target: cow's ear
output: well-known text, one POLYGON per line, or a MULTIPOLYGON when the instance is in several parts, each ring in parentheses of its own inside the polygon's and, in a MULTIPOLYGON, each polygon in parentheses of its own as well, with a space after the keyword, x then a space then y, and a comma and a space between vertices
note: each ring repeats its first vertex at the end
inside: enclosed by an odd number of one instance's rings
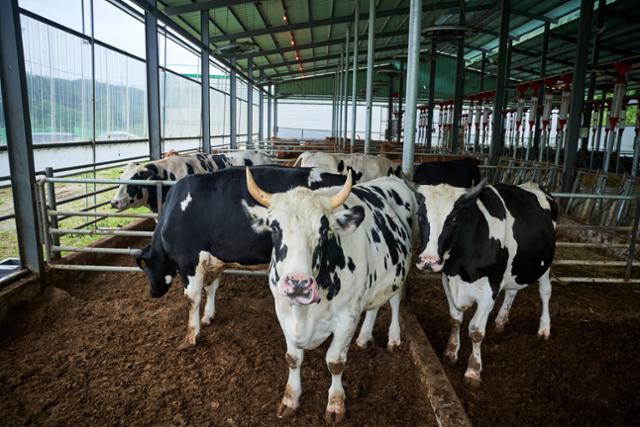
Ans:
POLYGON ((249 206, 244 199, 242 202, 243 209, 248 217, 251 223, 253 229, 258 233, 262 233, 266 232, 270 230, 268 215, 268 209, 260 205, 249 206))
POLYGON ((343 230, 347 232, 351 232, 355 230, 363 221, 365 216, 365 212, 363 206, 358 205, 351 208, 340 211, 333 214, 336 224, 343 230))

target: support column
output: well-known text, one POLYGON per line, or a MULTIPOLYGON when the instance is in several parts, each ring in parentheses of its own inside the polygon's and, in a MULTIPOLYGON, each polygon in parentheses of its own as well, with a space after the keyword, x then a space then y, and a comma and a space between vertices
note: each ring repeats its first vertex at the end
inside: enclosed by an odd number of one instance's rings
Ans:
POLYGON ((268 86, 267 109, 267 139, 270 140, 272 136, 272 105, 273 101, 272 90, 272 85, 268 86))
MULTIPOLYGON (((550 31, 550 22, 545 22, 544 28, 540 70, 540 78, 543 79, 546 74, 547 59, 550 31)), ((541 115, 538 109, 529 113, 531 114, 535 114, 535 124, 533 130, 534 134, 533 135, 534 138, 533 143, 534 158, 535 158, 535 154, 540 148, 541 128, 540 124, 542 119, 541 115)), ((544 85, 542 85, 538 94, 538 100, 537 105, 539 106, 543 104, 544 94, 544 85)))
POLYGON ((274 138, 277 138, 278 132, 278 108, 277 110, 278 104, 278 99, 275 95, 275 85, 274 87, 274 91, 273 112, 273 134, 274 138))
POLYGON ((397 137, 397 143, 400 143, 402 139, 403 119, 403 104, 404 80, 405 80, 404 75, 404 63, 401 59, 400 64, 399 86, 398 109, 398 113, 397 118, 398 122, 397 137))
POLYGON ((435 104, 435 85, 436 63, 437 56, 436 51, 436 44, 435 40, 432 40, 430 55, 429 82, 428 107, 426 146, 428 150, 432 148, 433 123, 435 104))
POLYGON ((358 57, 359 35, 359 1, 355 0, 355 11, 354 34, 353 55, 352 78, 352 102, 351 109, 352 113, 351 122, 351 152, 353 153, 355 147, 357 118, 357 77, 358 57))
MULTIPOLYGON (((570 111, 575 112, 576 117, 582 111, 584 100, 585 78, 585 72, 588 61, 589 37, 591 25, 593 8, 593 0, 581 0, 581 10, 577 40, 577 45, 574 66, 571 101, 570 111)), ((574 176, 577 150, 577 143, 579 135, 581 122, 579 119, 569 120, 565 148, 565 159, 563 171, 562 190, 566 192, 571 191, 574 176)))
MULTIPOLYGON (((462 34, 458 40, 457 51, 456 74, 456 80, 454 96, 453 115, 451 149, 451 153, 457 153, 458 151, 459 133, 461 120, 464 85, 464 37, 462 34)), ((463 26, 465 25, 464 13, 461 10, 460 15, 460 25, 463 26)), ((464 139, 463 141, 463 152, 464 150, 464 139)))
POLYGON ((230 125, 230 149, 237 149, 237 142, 236 137, 237 131, 236 108, 236 96, 237 98, 236 89, 236 76, 235 67, 236 63, 235 59, 231 59, 231 64, 232 66, 230 72, 230 106, 229 113, 230 125))
POLYGON ((349 61, 349 28, 346 32, 345 53, 344 76, 343 90, 345 103, 344 101, 343 133, 343 140, 342 149, 346 148, 346 143, 348 136, 348 109, 349 105, 348 92, 349 61))
MULTIPOLYGON (((604 21, 604 9, 606 6, 606 0, 599 0, 598 7, 596 29, 593 34, 593 44, 590 64, 597 64, 599 59, 599 50, 600 38, 602 33, 604 21)), ((595 70, 590 74, 587 98, 588 103, 584 106, 582 127, 590 128, 592 119, 593 104, 593 100, 595 92, 596 80, 597 76, 595 70)), ((581 149, 586 152, 588 150, 589 132, 587 132, 584 137, 581 138, 581 149)))
POLYGON ((156 8, 156 0, 146 0, 153 10, 145 9, 145 39, 146 61, 147 93, 148 128, 149 144, 149 153, 152 160, 160 159, 162 150, 161 145, 160 110, 159 72, 158 38, 156 8))
POLYGON ((343 74, 344 56, 344 52, 341 52, 338 64, 338 68, 336 76, 336 81, 338 86, 338 90, 337 119, 337 126, 336 141, 339 145, 341 143, 342 133, 342 122, 343 110, 343 79, 342 72, 343 74))
MULTIPOLYGON (((262 148, 264 140, 264 88, 260 86, 259 95, 259 122, 258 137, 260 148, 262 148)), ((262 82, 264 77, 264 73, 261 69, 260 76, 260 81, 262 82)))
POLYGON ((413 173, 415 146, 416 122, 417 101, 420 58, 421 27, 422 9, 422 0, 411 0, 410 7, 409 27, 408 48, 406 104, 407 105, 405 117, 405 136, 403 144, 402 170, 404 174, 411 178, 413 173))
POLYGON ((7 148, 8 152, 19 254, 21 266, 39 275, 42 270, 42 251, 38 231, 38 217, 34 187, 35 177, 31 127, 28 102, 26 74, 18 4, 17 0, 0 1, 0 77, 3 93, 2 97, 7 136, 7 148))
MULTIPOLYGON (((247 82, 247 141, 246 145, 247 149, 253 149, 253 85, 249 79, 247 82)), ((252 58, 248 58, 247 73, 250 79, 254 78, 253 77, 253 62, 252 58)))
POLYGON ((391 141, 391 126, 393 115, 393 96, 392 98, 393 90, 393 77, 391 77, 389 83, 388 103, 387 120, 387 132, 385 136, 385 141, 391 141))
POLYGON ((374 62, 374 46, 375 30, 376 8, 376 0, 369 0, 368 40, 367 49, 367 67, 366 90, 366 114, 365 131, 364 154, 370 154, 371 143, 372 117, 373 84, 374 62))
POLYGON ((496 90, 493 115, 493 125, 489 161, 489 165, 497 165, 499 156, 503 145, 503 117, 502 112, 504 104, 507 69, 507 48, 509 28, 510 8, 510 0, 501 0, 501 15, 499 39, 498 68, 496 78, 496 90))
MULTIPOLYGON (((210 133, 210 97, 209 88, 210 84, 209 75, 209 54, 208 49, 201 48, 201 114, 202 136, 202 148, 205 153, 211 153, 210 133)), ((209 47, 209 17, 208 10, 203 10, 201 13, 201 41, 204 46, 209 47)))

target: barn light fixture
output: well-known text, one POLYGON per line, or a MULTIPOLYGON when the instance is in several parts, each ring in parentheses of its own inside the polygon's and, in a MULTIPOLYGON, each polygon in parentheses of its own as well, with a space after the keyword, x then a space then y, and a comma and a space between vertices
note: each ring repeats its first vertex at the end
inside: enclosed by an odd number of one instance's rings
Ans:
POLYGON ((452 25, 435 25, 423 29, 422 33, 424 39, 436 40, 440 41, 449 40, 457 40, 466 38, 476 33, 476 29, 471 27, 452 25))
POLYGON ((221 56, 226 57, 234 57, 238 55, 243 54, 249 53, 257 51, 259 47, 256 43, 246 42, 241 42, 237 43, 232 43, 217 49, 217 53, 221 56))

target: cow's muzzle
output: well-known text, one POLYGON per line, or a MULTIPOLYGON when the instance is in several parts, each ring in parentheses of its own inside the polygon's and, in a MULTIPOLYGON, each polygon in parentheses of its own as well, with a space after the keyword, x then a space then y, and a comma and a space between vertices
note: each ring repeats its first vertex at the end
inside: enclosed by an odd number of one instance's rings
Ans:
POLYGON ((305 305, 316 303, 320 298, 317 285, 315 279, 303 273, 292 273, 285 276, 281 279, 278 287, 281 294, 300 304, 305 305))
POLYGON ((116 209, 120 209, 124 207, 124 202, 121 200, 111 200, 110 204, 111 208, 116 209))
POLYGON ((428 256, 420 256, 417 261, 416 266, 420 271, 430 270, 434 272, 439 272, 443 269, 443 265, 438 257, 428 256))

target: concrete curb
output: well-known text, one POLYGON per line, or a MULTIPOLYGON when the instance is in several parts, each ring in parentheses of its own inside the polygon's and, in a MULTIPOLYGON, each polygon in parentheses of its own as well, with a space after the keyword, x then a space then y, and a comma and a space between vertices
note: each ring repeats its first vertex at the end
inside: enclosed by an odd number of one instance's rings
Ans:
POLYGON ((426 390, 426 396, 431 406, 439 425, 445 427, 470 427, 472 424, 463 406, 455 392, 437 356, 424 332, 413 313, 404 307, 401 311, 402 330, 407 342, 410 356, 418 371, 420 379, 426 390))

